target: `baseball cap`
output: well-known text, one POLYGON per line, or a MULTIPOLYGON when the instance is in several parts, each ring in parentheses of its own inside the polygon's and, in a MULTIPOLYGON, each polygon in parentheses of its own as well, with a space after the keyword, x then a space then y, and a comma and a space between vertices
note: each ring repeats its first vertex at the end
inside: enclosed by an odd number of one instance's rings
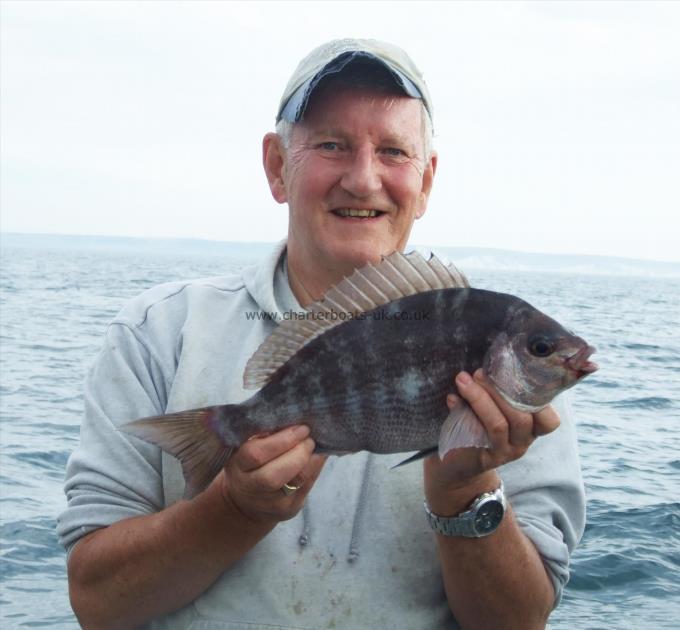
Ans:
POLYGON ((422 100, 432 120, 433 112, 430 95, 421 73, 404 50, 392 44, 371 39, 359 39, 348 38, 333 40, 318 47, 300 62, 285 88, 278 110, 276 121, 283 119, 294 123, 302 119, 311 95, 322 79, 341 72, 350 64, 357 61, 369 62, 373 61, 387 69, 397 85, 409 96, 422 100))

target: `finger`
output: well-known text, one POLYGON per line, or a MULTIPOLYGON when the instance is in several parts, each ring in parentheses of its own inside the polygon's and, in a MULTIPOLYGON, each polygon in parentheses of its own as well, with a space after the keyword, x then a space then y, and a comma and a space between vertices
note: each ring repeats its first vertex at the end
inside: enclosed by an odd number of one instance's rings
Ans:
POLYGON ((506 415, 509 427, 509 441, 513 446, 527 448, 532 444, 535 438, 533 431, 534 425, 532 415, 524 412, 520 412, 510 415, 506 415))
POLYGON ((312 455, 309 461, 301 471, 285 484, 296 487, 300 490, 304 490, 304 494, 307 494, 320 474, 323 467, 327 459, 327 455, 312 455))
POLYGON ((261 439, 268 436, 272 434, 272 432, 260 432, 262 433, 258 433, 254 434, 248 438, 248 440, 259 439, 261 439))
POLYGON ((506 419, 508 426, 508 439, 510 444, 527 449, 535 439, 533 416, 526 412, 520 411, 512 407, 501 395, 486 377, 481 368, 473 374, 474 380, 484 388, 494 401, 506 419))
POLYGON ((287 483, 287 485, 299 487, 297 491, 290 493, 283 492, 289 505, 289 510, 286 517, 294 516, 302 506, 320 473, 328 456, 312 455, 309 462, 295 478, 287 483))
POLYGON ((448 394, 447 397, 446 401, 448 409, 451 411, 459 404, 460 404, 461 398, 458 396, 454 394, 448 394))
POLYGON ((306 467, 311 463, 315 446, 314 441, 308 437, 284 453, 263 465, 250 471, 244 471, 228 461, 225 470, 225 493, 241 512, 258 521, 267 520, 282 521, 293 517, 301 509, 306 495, 312 487, 315 475, 319 472, 316 468, 321 468, 320 463, 315 461, 316 467, 311 469, 311 476, 307 477, 306 467), (300 489, 287 495, 282 490, 285 483, 293 485, 303 485, 300 489), (306 476, 297 483, 293 480, 302 473, 306 476))
POLYGON ((509 428, 507 420, 490 394, 466 372, 461 372, 456 377, 456 385, 461 396, 467 401, 486 430, 493 449, 499 449, 504 447, 508 444, 509 428))
POLYGON ((539 436, 547 435, 559 427, 560 423, 560 419, 559 414, 555 411, 553 407, 549 405, 538 412, 533 414, 533 434, 538 437, 539 436))
POLYGON ((311 487, 319 476, 327 460, 328 455, 312 455, 312 456, 307 464, 302 470, 297 477, 301 480, 305 487, 311 487))
POLYGON ((278 492, 287 482, 291 485, 304 485, 304 480, 299 483, 294 482, 310 462, 315 445, 311 438, 307 438, 291 449, 257 469, 250 472, 249 485, 256 486, 263 492, 278 492))
POLYGON ((510 405, 503 397, 493 384, 489 380, 484 373, 481 367, 474 372, 473 377, 474 381, 477 383, 489 394, 501 411, 506 417, 512 415, 518 415, 522 413, 510 405))
POLYGON ((560 425, 560 417, 552 407, 548 406, 533 414, 526 413, 515 409, 505 400, 491 383, 480 368, 474 375, 474 379, 486 389, 509 421, 510 431, 510 441, 513 445, 522 446, 527 446, 532 443, 534 438, 547 434, 555 430, 560 425))
POLYGON ((309 435, 309 427, 305 425, 296 425, 266 436, 249 440, 243 444, 233 456, 234 464, 240 469, 247 472, 261 467, 295 447, 309 435))

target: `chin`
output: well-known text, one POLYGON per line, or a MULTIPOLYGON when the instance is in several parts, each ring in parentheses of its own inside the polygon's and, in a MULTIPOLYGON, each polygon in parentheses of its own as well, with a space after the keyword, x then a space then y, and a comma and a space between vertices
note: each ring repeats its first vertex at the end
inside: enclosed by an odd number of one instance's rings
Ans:
POLYGON ((338 264, 345 269, 351 267, 352 269, 362 267, 369 263, 377 264, 381 259, 381 255, 386 255, 395 251, 393 247, 388 251, 382 242, 368 241, 360 241, 344 242, 337 245, 332 253, 332 258, 336 260, 338 264))

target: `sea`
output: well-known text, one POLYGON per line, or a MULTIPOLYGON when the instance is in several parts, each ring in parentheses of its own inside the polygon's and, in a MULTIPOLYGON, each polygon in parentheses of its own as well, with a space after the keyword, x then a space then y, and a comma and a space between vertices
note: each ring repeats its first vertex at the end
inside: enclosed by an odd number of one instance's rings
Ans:
MULTIPOLYGON (((548 622, 551 629, 680 629, 680 265, 666 265, 660 273, 651 273, 648 265, 632 261, 613 267, 591 257, 585 265, 561 267, 548 257, 520 266, 501 254, 456 260, 455 254, 448 257, 461 266, 476 287, 509 292, 525 299, 595 344, 600 370, 572 390, 588 504, 587 525, 582 541, 572 557, 570 579, 559 607, 548 622)), ((144 240, 31 238, 18 236, 0 241, 0 447, 0 628, 78 628, 68 600, 64 550, 56 542, 55 519, 65 506, 62 485, 67 458, 79 440, 83 379, 99 348, 107 324, 128 298, 160 282, 232 273, 262 257, 270 246, 169 241, 162 244, 144 240)))

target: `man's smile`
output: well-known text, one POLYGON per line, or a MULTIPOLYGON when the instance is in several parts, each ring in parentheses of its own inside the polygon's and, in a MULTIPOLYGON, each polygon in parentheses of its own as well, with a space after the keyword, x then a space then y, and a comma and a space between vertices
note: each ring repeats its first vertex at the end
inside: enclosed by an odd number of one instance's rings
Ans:
POLYGON ((333 209, 332 212, 336 216, 344 218, 352 218, 367 219, 376 218, 382 216, 386 212, 375 209, 363 209, 343 207, 333 209))

